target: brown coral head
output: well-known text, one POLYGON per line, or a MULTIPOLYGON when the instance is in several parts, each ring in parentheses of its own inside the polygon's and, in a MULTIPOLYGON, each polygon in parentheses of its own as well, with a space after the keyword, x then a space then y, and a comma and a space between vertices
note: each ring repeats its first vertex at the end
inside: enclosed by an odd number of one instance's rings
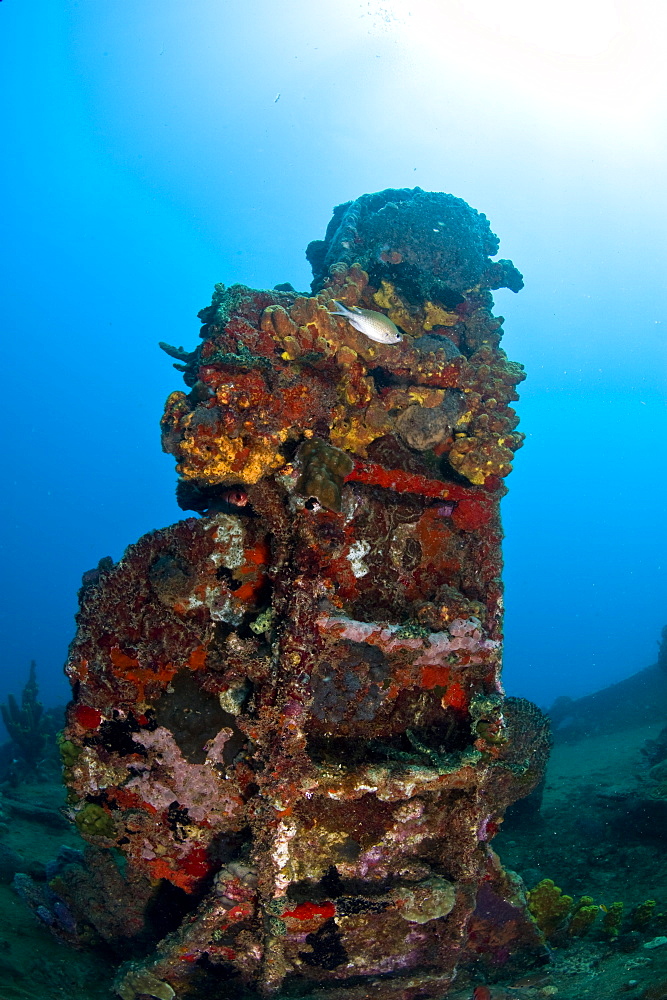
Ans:
POLYGON ((320 439, 314 438, 303 443, 299 449, 298 458, 302 468, 302 474, 296 487, 301 495, 314 498, 324 507, 335 512, 341 512, 341 489, 345 477, 353 469, 353 461, 349 455, 320 439))
POLYGON ((403 254, 398 251, 394 250, 387 246, 383 246, 378 253, 378 260, 383 263, 391 264, 395 265, 400 264, 403 260, 403 254))

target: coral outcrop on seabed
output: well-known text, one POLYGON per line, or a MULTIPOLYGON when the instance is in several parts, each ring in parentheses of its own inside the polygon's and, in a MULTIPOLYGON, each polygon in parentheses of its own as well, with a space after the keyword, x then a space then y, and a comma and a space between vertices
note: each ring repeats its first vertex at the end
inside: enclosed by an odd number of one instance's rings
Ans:
MULTIPOLYGON (((485 218, 457 198, 414 190, 374 194, 337 209, 324 241, 308 248, 315 275, 314 294, 217 287, 210 307, 202 312, 201 344, 192 352, 163 345, 179 362, 188 391, 171 393, 162 422, 164 448, 177 459, 180 505, 203 514, 143 537, 119 562, 87 577, 67 669, 75 693, 61 745, 72 818, 91 845, 124 859, 113 885, 113 908, 127 891, 136 960, 118 976, 121 998, 230 995, 245 988, 267 994, 298 989, 323 997, 439 998, 462 965, 492 970, 543 958, 543 938, 527 910, 520 883, 504 872, 489 845, 507 805, 538 784, 549 749, 544 719, 532 705, 517 698, 506 708, 500 684, 501 610, 499 502, 520 436, 512 406, 523 372, 499 347, 502 320, 493 316, 490 288, 522 286, 511 263, 490 261, 498 246, 485 218), (374 343, 332 311, 334 300, 387 314, 406 334, 399 344, 374 343)), ((63 873, 59 889, 76 921, 86 926, 85 905, 63 873)))

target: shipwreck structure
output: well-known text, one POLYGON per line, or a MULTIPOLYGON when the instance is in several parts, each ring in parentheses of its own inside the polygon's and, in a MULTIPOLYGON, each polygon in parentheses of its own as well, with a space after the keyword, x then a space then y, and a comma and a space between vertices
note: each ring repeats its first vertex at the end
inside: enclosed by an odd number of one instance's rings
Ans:
POLYGON ((169 396, 162 421, 163 447, 176 458, 180 506, 197 514, 131 544, 120 562, 86 575, 67 671, 74 690, 61 746, 72 819, 91 846, 84 861, 64 857, 52 888, 62 937, 95 932, 125 959, 115 987, 121 999, 299 994, 384 1000, 442 997, 462 969, 487 977, 513 963, 543 960, 543 945, 516 878, 505 873, 489 844, 509 803, 530 792, 540 779, 549 748, 545 719, 529 702, 504 698, 500 683, 502 606, 500 501, 514 451, 522 444, 512 403, 524 371, 500 349, 502 319, 492 316, 492 288, 521 289, 521 277, 510 261, 492 260, 499 247, 486 218, 455 197, 416 189, 369 194, 336 209, 325 238, 307 248, 315 277, 310 295, 282 285, 272 291, 217 286, 194 351, 163 345, 183 374, 185 389, 169 396), (386 315, 403 334, 399 343, 377 342, 335 314, 336 302, 386 315))

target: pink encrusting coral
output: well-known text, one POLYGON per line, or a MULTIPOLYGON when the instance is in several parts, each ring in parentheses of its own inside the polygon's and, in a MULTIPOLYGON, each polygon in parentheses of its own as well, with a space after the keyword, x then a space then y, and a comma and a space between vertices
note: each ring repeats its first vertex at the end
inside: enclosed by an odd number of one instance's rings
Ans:
POLYGON ((456 198, 416 191, 368 195, 346 208, 322 245, 308 248, 317 278, 312 295, 217 287, 195 351, 166 347, 180 363, 187 390, 170 396, 162 423, 164 448, 178 460, 180 506, 202 514, 141 538, 116 565, 86 579, 67 669, 74 691, 62 744, 71 818, 95 848, 123 858, 159 945, 136 944, 145 957, 119 972, 119 997, 307 994, 327 1000, 373 995, 378 1000, 441 998, 462 966, 540 960, 544 945, 516 883, 503 872, 489 844, 508 804, 538 783, 548 749, 539 710, 505 700, 501 688, 502 602, 499 504, 513 453, 521 444, 511 403, 523 372, 500 350, 501 321, 492 315, 491 287, 521 287, 511 263, 489 261, 498 247, 485 219, 456 198), (379 312, 404 331, 400 343, 376 343, 335 313, 335 302, 379 312), (435 217, 457 246, 437 251, 430 236, 435 217), (489 913, 503 913, 503 932, 496 935, 489 913), (346 244, 360 247, 360 260, 348 259, 346 244))

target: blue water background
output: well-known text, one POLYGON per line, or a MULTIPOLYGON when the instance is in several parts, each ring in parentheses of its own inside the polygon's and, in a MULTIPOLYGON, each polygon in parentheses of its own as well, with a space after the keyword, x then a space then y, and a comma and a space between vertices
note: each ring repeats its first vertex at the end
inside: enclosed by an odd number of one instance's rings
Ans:
POLYGON ((471 13, 475 5, 244 0, 143 0, 123 4, 89 0, 4 0, 0 5, 0 110, 3 253, 1 311, 3 381, 0 701, 20 692, 33 658, 45 703, 63 702, 69 694, 62 672, 82 573, 149 531, 185 516, 175 504, 173 459, 160 452, 158 423, 165 396, 182 385, 157 340, 192 348, 198 342, 197 310, 208 304, 214 282, 309 287, 305 244, 323 236, 333 206, 368 191, 404 186, 452 192, 488 215, 502 250, 526 276, 522 293, 496 292, 497 312, 506 317, 504 347, 528 372, 518 406, 527 444, 518 454, 503 509, 506 536, 506 688, 547 705, 560 693, 579 697, 654 663, 657 637, 667 618, 665 575, 665 422, 666 111, 659 81, 659 29, 644 5, 606 4, 614 23, 578 25, 577 4, 560 5, 554 16, 574 18, 569 36, 581 46, 554 52, 549 33, 527 40, 519 19, 502 31, 471 13), (591 32, 592 54, 578 30, 591 32), (606 94, 606 73, 619 93, 606 94))

